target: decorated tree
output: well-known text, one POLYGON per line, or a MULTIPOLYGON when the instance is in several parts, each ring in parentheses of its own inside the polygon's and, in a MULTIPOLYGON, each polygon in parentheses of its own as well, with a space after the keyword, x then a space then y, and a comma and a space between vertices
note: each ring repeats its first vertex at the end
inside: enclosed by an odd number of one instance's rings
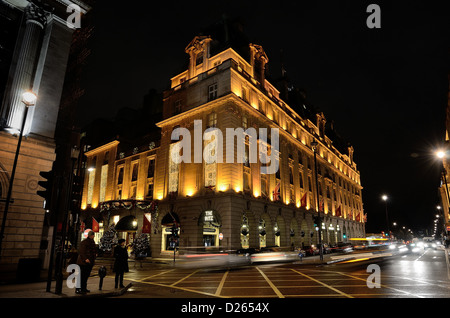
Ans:
POLYGON ((148 234, 144 233, 143 233, 139 235, 139 236, 134 242, 132 246, 133 250, 132 249, 132 254, 134 254, 136 258, 145 257, 150 256, 151 252, 150 247, 150 243, 148 234))
POLYGON ((100 240, 99 247, 100 250, 104 252, 111 252, 118 241, 117 235, 117 231, 115 229, 114 225, 111 225, 110 227, 104 234, 100 240))

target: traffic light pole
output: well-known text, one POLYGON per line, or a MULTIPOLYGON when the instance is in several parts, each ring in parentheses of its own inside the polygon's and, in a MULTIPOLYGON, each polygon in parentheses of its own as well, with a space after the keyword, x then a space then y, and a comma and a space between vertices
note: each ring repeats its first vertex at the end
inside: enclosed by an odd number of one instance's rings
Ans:
POLYGON ((55 186, 56 192, 53 202, 56 203, 51 211, 52 219, 51 224, 53 224, 52 243, 51 242, 50 256, 50 260, 49 264, 47 281, 46 292, 50 292, 51 290, 52 274, 53 270, 54 256, 56 242, 57 234, 57 212, 59 207, 60 185, 61 185, 60 178, 59 176, 56 176, 54 180, 56 187, 55 186))
POLYGON ((62 226, 62 235, 61 233, 62 238, 61 249, 57 255, 58 263, 57 261, 58 267, 56 270, 56 281, 55 294, 62 294, 63 276, 62 271, 64 260, 64 254, 66 246, 67 224, 70 204, 72 197, 73 173, 76 159, 72 158, 72 165, 68 180, 66 199, 64 203, 63 210, 64 214, 62 226))
POLYGON ((6 222, 9 206, 11 201, 13 184, 16 169, 22 140, 24 128, 28 113, 28 108, 31 106, 26 105, 21 127, 17 146, 14 160, 11 173, 8 189, 3 216, 2 224, 0 232, 0 259, 1 261, 2 249, 2 245, 3 241, 6 222))

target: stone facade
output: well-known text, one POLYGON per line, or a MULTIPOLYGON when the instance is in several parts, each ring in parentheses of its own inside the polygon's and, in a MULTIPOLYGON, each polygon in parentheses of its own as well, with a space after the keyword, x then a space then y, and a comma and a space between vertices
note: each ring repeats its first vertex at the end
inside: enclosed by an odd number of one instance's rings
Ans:
MULTIPOLYGON (((157 124, 161 131, 161 138, 155 142, 155 149, 143 149, 138 140, 132 154, 120 153, 120 141, 116 140, 86 153, 88 168, 95 161, 95 168, 85 180, 82 208, 86 210, 84 218, 88 224, 92 216, 101 220, 104 227, 130 214, 136 218, 137 226, 119 234, 131 241, 142 230, 144 213, 149 213, 152 221, 150 237, 153 256, 171 252, 170 229, 174 223, 179 227, 179 245, 181 249, 202 246, 215 246, 226 249, 270 246, 299 247, 318 243, 318 236, 312 220, 317 213, 313 151, 310 145, 314 139, 319 143, 317 154, 319 198, 321 213, 324 217, 322 235, 325 243, 335 243, 345 240, 344 233, 348 237, 365 237, 365 231, 360 176, 353 158, 353 149, 350 145, 342 154, 325 133, 325 116, 320 112, 312 120, 301 116, 280 97, 280 92, 264 78, 264 69, 268 59, 262 48, 254 43, 248 46, 250 60, 246 60, 231 47, 222 50, 214 56, 210 55, 210 46, 214 39, 202 36, 194 38, 186 49, 190 59, 189 69, 171 79, 171 88, 164 93, 163 120, 157 124), (279 171, 272 174, 261 174, 261 157, 254 161, 248 161, 252 145, 264 142, 259 136, 244 137, 244 159, 237 158, 238 141, 226 140, 227 128, 279 129, 279 171), (211 149, 218 153, 222 150, 223 161, 210 164, 203 160, 199 162, 194 159, 208 147, 212 139, 201 137, 208 128, 219 129, 223 135, 222 149, 219 143, 211 149), (182 128, 192 140, 188 147, 177 153, 176 146, 179 139, 171 140, 175 128, 182 128), (122 208, 104 210, 103 200, 122 208), (176 164, 172 161, 172 155, 190 159, 176 164), (157 202, 158 210, 144 208, 151 201, 157 202), (201 128, 200 144, 196 143, 196 126, 201 128), (227 150, 232 150, 233 163, 226 160, 227 150), (279 187, 279 201, 275 195, 279 187), (105 161, 105 153, 109 159, 105 161)), ((102 235, 101 228, 98 237, 102 235)))
MULTIPOLYGON (((3 241, 2 252, 2 263, 17 264, 20 258, 38 258, 39 256, 43 224, 45 215, 42 198, 37 195, 39 176, 39 171, 48 171, 52 169, 52 164, 55 159, 54 144, 45 140, 40 140, 32 138, 27 138, 22 141, 13 187, 12 196, 14 203, 10 204, 5 227, 5 237, 3 241)), ((2 146, 0 150, 1 170, 11 172, 17 144, 17 137, 4 133, 0 133, 0 143, 2 146)), ((9 184, 8 178, 4 178, 1 183, 2 193, 2 197, 5 197, 9 184)), ((0 216, 3 217, 4 203, 0 205, 1 212, 0 216)))
MULTIPOLYGON (((2 69, 8 71, 6 85, 0 88, 3 94, 0 110, 0 175, 1 187, 0 220, 3 220, 6 198, 11 181, 13 164, 18 142, 18 137, 25 114, 27 114, 15 175, 12 184, 12 198, 14 202, 9 205, 4 225, 4 237, 2 241, 1 264, 7 266, 16 266, 21 258, 41 258, 44 268, 48 263, 51 241, 45 246, 41 241, 47 239, 47 233, 43 233, 44 222, 47 215, 44 209, 44 199, 35 193, 41 189, 37 183, 42 179, 38 173, 51 171, 56 157, 55 132, 66 69, 74 30, 66 22, 66 7, 71 2, 45 1, 12 1, 1 2, 2 12, 11 16, 2 15, 2 19, 16 19, 16 23, 1 23, 11 28, 6 34, 17 34, 13 52, 8 61, 3 61, 2 69), (25 105, 22 100, 22 95, 28 91, 34 93, 37 97, 36 103, 25 112, 25 105)), ((77 1, 85 14, 84 3, 77 1)), ((46 226, 51 225, 47 221, 46 226)))

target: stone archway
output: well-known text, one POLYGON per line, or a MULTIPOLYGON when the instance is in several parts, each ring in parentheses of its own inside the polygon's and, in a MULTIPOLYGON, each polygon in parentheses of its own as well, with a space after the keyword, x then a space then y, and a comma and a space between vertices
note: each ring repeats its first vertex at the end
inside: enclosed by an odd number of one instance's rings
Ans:
POLYGON ((167 251, 174 250, 179 244, 179 238, 181 231, 181 226, 179 216, 174 212, 168 212, 161 220, 161 251, 167 251), (174 239, 173 235, 172 228, 176 228, 176 230, 178 237, 174 239))
POLYGON ((207 209, 202 212, 198 218, 199 243, 198 241, 199 246, 210 247, 219 247, 219 239, 220 229, 222 225, 220 214, 215 210, 211 209, 207 209))

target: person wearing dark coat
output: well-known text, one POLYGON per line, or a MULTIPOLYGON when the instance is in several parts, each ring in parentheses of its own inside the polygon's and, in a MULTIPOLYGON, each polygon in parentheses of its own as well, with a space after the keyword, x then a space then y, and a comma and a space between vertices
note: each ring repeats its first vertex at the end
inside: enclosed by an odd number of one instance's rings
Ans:
POLYGON ((124 272, 128 272, 129 271, 128 264, 128 253, 125 245, 125 241, 124 239, 120 239, 117 246, 115 247, 113 257, 114 255, 115 260, 113 270, 116 273, 115 278, 115 288, 124 288, 123 281, 124 276, 124 272))
POLYGON ((97 250, 96 245, 94 240, 95 234, 93 231, 89 231, 87 238, 80 243, 80 245, 77 259, 76 264, 80 266, 80 275, 81 273, 80 286, 82 288, 77 288, 76 291, 77 294, 84 294, 88 292, 87 286, 87 282, 91 272, 92 268, 94 265, 97 254, 97 250))

